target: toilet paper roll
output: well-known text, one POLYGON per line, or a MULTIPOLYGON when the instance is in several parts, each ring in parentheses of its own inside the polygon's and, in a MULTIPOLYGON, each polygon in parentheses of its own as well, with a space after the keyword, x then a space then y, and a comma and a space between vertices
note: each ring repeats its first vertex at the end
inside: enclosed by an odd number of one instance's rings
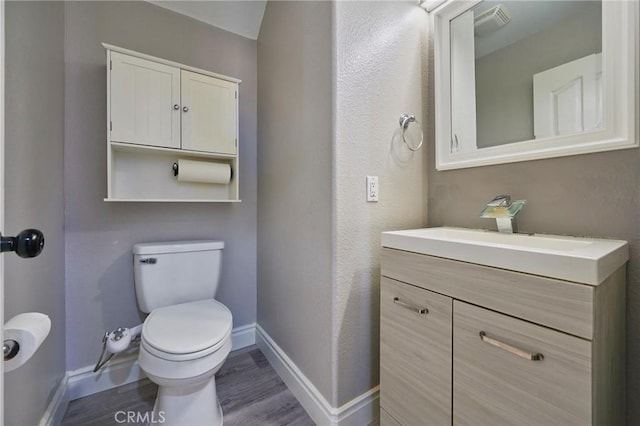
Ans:
POLYGON ((198 161, 179 159, 178 162, 178 181, 183 182, 209 183, 216 184, 229 184, 231 177, 231 168, 229 164, 212 162, 198 161))
POLYGON ((19 346, 19 350, 15 357, 4 362, 5 372, 12 371, 26 363, 34 354, 48 335, 50 331, 51 325, 50 319, 47 315, 36 312, 30 312, 17 315, 6 322, 3 328, 5 341, 10 340, 17 342, 19 346))

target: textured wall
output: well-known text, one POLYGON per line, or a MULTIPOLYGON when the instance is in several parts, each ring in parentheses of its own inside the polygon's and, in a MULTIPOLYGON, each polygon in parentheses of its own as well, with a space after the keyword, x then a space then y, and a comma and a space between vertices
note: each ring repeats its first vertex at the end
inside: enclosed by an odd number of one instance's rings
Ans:
POLYGON ((387 230, 421 227, 425 225, 427 188, 426 173, 426 148, 412 155, 398 137, 399 115, 404 112, 416 115, 424 123, 427 79, 426 74, 426 35, 428 24, 427 13, 414 2, 337 2, 334 7, 336 94, 335 103, 334 167, 336 216, 335 231, 335 264, 336 270, 333 312, 333 330, 336 350, 333 377, 336 392, 332 401, 333 406, 340 406, 378 384, 379 321, 379 280, 380 232, 387 230), (365 175, 379 175, 380 199, 379 203, 367 203, 365 196, 365 175))
POLYGON ((35 259, 23 259, 11 254, 5 254, 5 321, 22 312, 38 311, 49 315, 52 321, 51 332, 37 353, 23 367, 5 374, 4 425, 34 425, 38 423, 65 372, 64 229, 63 173, 64 111, 64 4, 57 2, 6 2, 6 24, 5 139, 5 227, 1 232, 10 236, 26 228, 33 227, 41 229, 45 233, 46 244, 43 253, 35 259))
MULTIPOLYGON (((640 424, 640 406, 636 403, 640 398, 640 222, 638 214, 640 210, 640 150, 633 149, 601 153, 440 172, 436 171, 434 161, 429 160, 429 195, 428 208, 429 226, 449 225, 466 227, 495 229, 495 222, 479 218, 479 212, 492 197, 499 194, 511 194, 514 198, 527 199, 528 203, 518 217, 520 231, 617 238, 630 241, 630 259, 627 270, 627 425, 640 424)), ((434 98, 430 89, 429 121, 433 124, 434 98)), ((429 158, 434 159, 434 144, 429 144, 429 158)), ((432 141, 434 136, 432 125, 429 132, 432 141)))
POLYGON ((67 368, 71 370, 93 364, 100 352, 100 336, 104 331, 120 326, 134 326, 144 318, 138 311, 134 292, 131 247, 138 242, 203 238, 225 240, 222 281, 216 297, 232 310, 235 326, 256 322, 256 75, 256 42, 207 25, 145 2, 67 2, 65 8, 65 60, 66 64, 65 93, 65 147, 64 164, 66 248, 67 368), (106 187, 106 75, 105 54, 101 41, 241 79, 240 94, 240 192, 242 203, 231 204, 141 203, 105 203, 106 187))
POLYGON ((258 169, 260 178, 258 184, 258 322, 329 401, 332 392, 331 373, 332 351, 331 331, 332 311, 332 157, 331 145, 332 115, 331 2, 268 2, 258 41, 258 126, 259 150, 258 169))
POLYGON ((378 313, 380 231, 423 226, 426 219, 425 150, 412 155, 398 139, 398 118, 401 112, 414 113, 421 121, 426 77, 426 13, 413 2, 392 3, 378 2, 268 2, 258 43, 259 93, 259 248, 258 321, 335 408, 378 385, 378 313), (381 200, 376 204, 365 203, 365 175, 380 176, 381 200))

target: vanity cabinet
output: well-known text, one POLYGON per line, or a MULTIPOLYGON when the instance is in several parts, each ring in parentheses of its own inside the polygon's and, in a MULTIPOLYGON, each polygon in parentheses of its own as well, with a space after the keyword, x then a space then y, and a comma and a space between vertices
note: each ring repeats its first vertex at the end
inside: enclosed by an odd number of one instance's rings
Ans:
POLYGON ((381 297, 380 388, 381 424, 419 425, 620 425, 624 424, 624 315, 625 265, 596 285, 566 281, 383 247, 381 274, 381 297))
POLYGON ((380 374, 386 390, 381 395, 381 405, 386 408, 391 416, 403 424, 410 425, 432 424, 437 425, 450 423, 451 413, 451 380, 452 346, 451 334, 452 328, 452 299, 433 292, 382 277, 381 291, 381 329, 380 345, 381 357, 385 362, 381 364, 380 374), (410 350, 398 350, 406 347, 410 350))
POLYGON ((238 201, 238 92, 240 80, 117 47, 103 44, 107 51, 107 92, 108 128, 107 201, 238 201), (228 181, 205 182, 199 177, 191 181, 178 179, 179 168, 174 167, 180 160, 195 161, 199 170, 216 168, 220 164, 230 172, 228 181))

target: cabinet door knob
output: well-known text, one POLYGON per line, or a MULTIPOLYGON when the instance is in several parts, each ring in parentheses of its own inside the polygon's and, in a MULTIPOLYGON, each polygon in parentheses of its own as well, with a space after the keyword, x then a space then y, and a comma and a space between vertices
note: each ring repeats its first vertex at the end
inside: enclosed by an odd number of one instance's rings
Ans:
POLYGON ((179 110, 180 108, 181 107, 177 104, 174 104, 173 109, 175 110, 179 110))
POLYGON ((184 106, 183 109, 184 112, 188 112, 189 108, 186 106, 184 106))

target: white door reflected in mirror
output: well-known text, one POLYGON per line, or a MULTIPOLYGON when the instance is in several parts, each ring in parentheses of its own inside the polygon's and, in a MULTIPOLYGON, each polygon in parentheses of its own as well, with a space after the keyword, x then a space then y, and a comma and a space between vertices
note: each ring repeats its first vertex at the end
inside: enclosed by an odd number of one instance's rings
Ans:
POLYGON ((601 54, 593 54, 533 75, 534 122, 535 139, 581 132, 595 130, 602 126, 602 77, 601 54))

